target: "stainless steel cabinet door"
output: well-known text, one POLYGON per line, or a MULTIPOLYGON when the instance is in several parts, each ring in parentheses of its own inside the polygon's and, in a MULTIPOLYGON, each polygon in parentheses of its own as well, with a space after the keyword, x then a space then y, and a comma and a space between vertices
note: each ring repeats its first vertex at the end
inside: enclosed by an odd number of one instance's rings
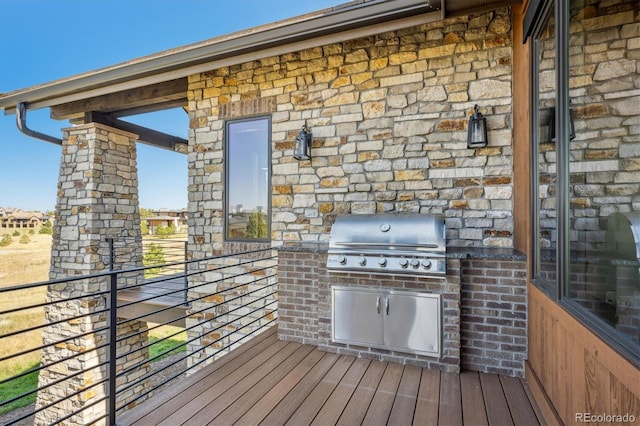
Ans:
POLYGON ((383 344, 382 310, 383 296, 378 292, 373 292, 365 290, 344 289, 332 287, 332 307, 333 311, 332 330, 333 341, 347 343, 356 343, 379 346, 383 344))
POLYGON ((387 347, 430 355, 440 356, 440 295, 434 294, 407 295, 395 293, 385 295, 384 306, 384 325, 383 329, 384 343, 387 347))

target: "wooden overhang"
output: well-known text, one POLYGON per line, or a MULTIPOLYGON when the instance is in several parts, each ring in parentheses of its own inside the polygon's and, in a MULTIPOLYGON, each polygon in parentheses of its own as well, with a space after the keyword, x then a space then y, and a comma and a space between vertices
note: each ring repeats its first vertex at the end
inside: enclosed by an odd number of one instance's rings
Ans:
POLYGON ((187 76, 213 69, 318 46, 440 20, 450 16, 457 16, 521 3, 518 1, 492 0, 355 0, 345 4, 180 47, 97 70, 0 95, 0 108, 7 114, 14 114, 21 103, 29 110, 50 107, 52 119, 69 120, 75 124, 97 122, 137 134, 141 142, 186 153, 187 140, 140 126, 120 119, 128 116, 179 107, 187 110, 187 76))
POLYGON ((103 124, 110 127, 137 134, 139 142, 170 150, 185 153, 188 144, 188 140, 126 121, 119 118, 173 108, 182 108, 186 111, 188 103, 187 96, 187 77, 177 79, 146 86, 75 101, 51 107, 51 117, 58 120, 68 119, 75 124, 80 124, 92 122, 103 124))

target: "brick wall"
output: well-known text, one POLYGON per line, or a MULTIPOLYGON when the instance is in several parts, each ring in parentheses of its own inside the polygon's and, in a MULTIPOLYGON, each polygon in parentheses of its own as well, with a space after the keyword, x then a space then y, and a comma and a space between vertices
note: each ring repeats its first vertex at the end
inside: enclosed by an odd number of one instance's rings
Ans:
POLYGON ((462 261, 461 312, 462 368, 492 373, 524 377, 524 363, 527 358, 527 292, 526 261, 466 259, 462 261))
POLYGON ((319 290, 321 285, 320 279, 324 274, 326 259, 326 253, 320 254, 305 252, 280 251, 278 257, 278 285, 279 293, 278 308, 279 312, 278 333, 280 339, 284 340, 317 345, 318 341, 319 317, 318 308, 319 290))
POLYGON ((460 363, 460 297, 459 262, 456 258, 448 262, 447 280, 432 278, 424 278, 367 274, 337 274, 326 271, 326 251, 290 251, 285 249, 279 251, 278 267, 279 277, 279 311, 278 334, 280 339, 284 340, 316 345, 322 350, 355 356, 440 369, 445 371, 458 372, 460 363), (442 355, 439 359, 377 348, 371 348, 358 345, 331 342, 331 287, 335 285, 342 286, 431 292, 442 294, 443 320, 442 355))
POLYGON ((460 372, 460 295, 459 260, 450 258, 447 262, 447 279, 408 277, 397 275, 393 276, 358 274, 339 274, 327 272, 325 267, 319 271, 325 274, 321 279, 323 283, 319 286, 318 311, 318 345, 320 349, 337 353, 443 370, 449 372, 460 372), (441 345, 442 349, 440 358, 431 357, 377 348, 370 348, 357 345, 331 342, 331 292, 330 287, 335 285, 367 288, 394 289, 437 293, 442 295, 442 334, 441 345))
POLYGON ((491 259, 447 258, 447 281, 428 278, 330 273, 326 271, 326 253, 316 247, 310 250, 285 248, 279 250, 279 283, 280 317, 278 327, 279 339, 317 345, 322 350, 361 357, 365 357, 451 371, 463 369, 524 377, 524 364, 527 357, 527 325, 526 260, 491 259), (441 359, 393 351, 331 342, 331 296, 330 289, 331 285, 433 292, 443 294, 443 350, 441 359))

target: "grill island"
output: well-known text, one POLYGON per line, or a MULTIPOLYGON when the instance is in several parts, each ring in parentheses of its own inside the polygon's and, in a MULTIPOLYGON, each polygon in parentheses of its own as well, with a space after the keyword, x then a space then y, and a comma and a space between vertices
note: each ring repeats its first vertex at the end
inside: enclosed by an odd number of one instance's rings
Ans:
POLYGON ((446 246, 444 219, 440 215, 394 214, 336 216, 327 242, 289 242, 278 248, 278 337, 282 340, 316 345, 320 350, 459 373, 461 368, 523 377, 527 337, 526 257, 514 250, 446 246))

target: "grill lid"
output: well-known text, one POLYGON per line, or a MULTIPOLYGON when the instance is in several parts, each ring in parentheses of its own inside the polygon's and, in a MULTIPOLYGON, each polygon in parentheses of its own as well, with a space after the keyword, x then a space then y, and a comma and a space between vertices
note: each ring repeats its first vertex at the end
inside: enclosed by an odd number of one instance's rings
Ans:
POLYGON ((329 250, 334 252, 355 251, 424 251, 443 254, 446 252, 444 219, 438 215, 402 214, 370 214, 366 215, 346 215, 337 217, 332 227, 329 245, 329 250))
POLYGON ((606 236, 607 250, 616 257, 627 260, 636 260, 640 261, 640 212, 629 212, 627 213, 613 213, 608 216, 608 226, 606 236))
POLYGON ((331 232, 327 262, 327 269, 336 272, 389 274, 405 274, 409 275, 442 277, 446 274, 445 245, 445 226, 443 217, 430 215, 408 214, 375 214, 373 215, 347 215, 337 217, 331 232))

